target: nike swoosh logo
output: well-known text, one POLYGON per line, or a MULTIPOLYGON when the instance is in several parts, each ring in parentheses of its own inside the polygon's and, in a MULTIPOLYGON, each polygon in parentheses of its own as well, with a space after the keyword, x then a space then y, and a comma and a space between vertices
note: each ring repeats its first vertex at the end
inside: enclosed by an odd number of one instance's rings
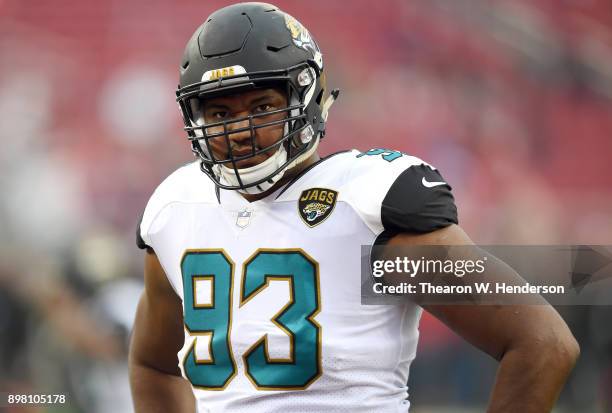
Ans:
POLYGON ((430 188, 441 185, 445 185, 447 183, 445 182, 431 182, 427 181, 425 177, 422 178, 422 183, 424 187, 430 188))

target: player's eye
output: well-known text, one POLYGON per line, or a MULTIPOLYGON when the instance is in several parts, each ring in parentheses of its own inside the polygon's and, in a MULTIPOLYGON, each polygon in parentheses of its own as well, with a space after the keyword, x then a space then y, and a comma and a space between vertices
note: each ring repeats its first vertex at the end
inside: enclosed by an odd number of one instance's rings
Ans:
POLYGON ((214 111, 210 113, 210 116, 212 119, 219 120, 225 119, 228 115, 228 111, 220 110, 216 111, 214 111))
POLYGON ((264 103, 264 104, 259 105, 255 108, 254 112, 257 113, 264 113, 269 112, 275 109, 273 105, 268 103, 264 103))

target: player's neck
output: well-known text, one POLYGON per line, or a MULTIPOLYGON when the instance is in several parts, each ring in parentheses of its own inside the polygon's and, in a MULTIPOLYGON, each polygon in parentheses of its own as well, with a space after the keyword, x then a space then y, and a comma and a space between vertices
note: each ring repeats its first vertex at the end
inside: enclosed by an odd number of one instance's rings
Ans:
POLYGON ((253 202, 264 198, 271 194, 281 187, 288 183, 292 179, 302 171, 321 159, 316 151, 312 156, 300 163, 296 166, 285 173, 279 182, 266 191, 258 194, 251 194, 239 193, 249 202, 253 202))

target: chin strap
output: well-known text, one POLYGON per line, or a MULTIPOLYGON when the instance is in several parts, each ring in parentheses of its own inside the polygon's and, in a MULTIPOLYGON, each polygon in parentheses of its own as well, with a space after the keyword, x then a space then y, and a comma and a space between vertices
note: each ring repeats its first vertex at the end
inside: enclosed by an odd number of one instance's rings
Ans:
MULTIPOLYGON (((247 186, 264 178, 272 174, 280 168, 287 161, 287 152, 282 145, 274 154, 264 161, 251 167, 239 169, 238 171, 240 178, 240 182, 234 169, 223 165, 216 165, 216 172, 220 178, 222 183, 237 187, 242 181, 242 185, 247 186)), ((263 192, 272 187, 283 175, 282 172, 271 177, 270 179, 250 188, 238 189, 238 191, 249 194, 255 194, 263 192)))
MULTIPOLYGON (((262 179, 280 168, 287 161, 287 151, 282 145, 274 154, 260 164, 247 168, 239 169, 238 172, 243 185, 249 185, 262 179)), ((318 146, 319 140, 318 137, 312 147, 292 161, 288 165, 266 181, 248 188, 237 189, 238 192, 248 194, 258 194, 266 191, 273 187, 284 175, 288 171, 310 157, 316 150, 318 146)), ((230 168, 224 165, 216 165, 216 172, 223 183, 233 186, 239 186, 240 184, 233 168, 230 168)))

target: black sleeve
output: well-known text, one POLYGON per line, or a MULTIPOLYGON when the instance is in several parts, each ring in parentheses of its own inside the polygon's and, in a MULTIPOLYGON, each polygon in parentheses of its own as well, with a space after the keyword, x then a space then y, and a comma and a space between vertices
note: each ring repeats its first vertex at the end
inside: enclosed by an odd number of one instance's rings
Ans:
POLYGON ((141 249, 147 249, 152 248, 146 244, 141 235, 140 227, 141 225, 143 216, 141 214, 141 216, 136 227, 136 245, 141 249))
POLYGON ((426 165, 411 166, 401 173, 390 188, 382 203, 381 219, 386 232, 402 232, 425 233, 458 223, 457 211, 451 191, 451 187, 446 183, 438 171, 433 169, 426 165))

